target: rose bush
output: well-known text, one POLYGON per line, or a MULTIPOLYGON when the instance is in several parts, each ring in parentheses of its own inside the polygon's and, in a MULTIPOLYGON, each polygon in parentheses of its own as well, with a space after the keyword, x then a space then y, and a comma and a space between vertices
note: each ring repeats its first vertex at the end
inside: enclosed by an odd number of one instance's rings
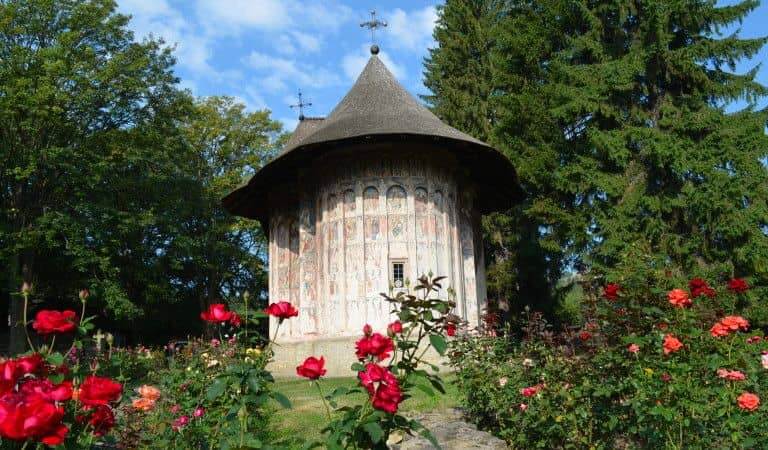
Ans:
MULTIPOLYGON (((83 367, 75 358, 71 358, 82 346, 92 328, 91 319, 84 316, 87 291, 83 290, 78 295, 83 307, 79 318, 74 311, 39 310, 31 324, 31 328, 45 340, 37 349, 32 343, 32 339, 27 335, 31 353, 19 357, 0 361, 0 437, 4 448, 26 448, 31 445, 52 447, 64 445, 70 448, 87 448, 107 434, 115 424, 115 409, 122 395, 123 385, 110 378, 97 375, 98 365, 83 367), (56 335, 73 333, 77 334, 69 350, 63 354, 54 350, 56 335)), ((31 287, 26 282, 20 293, 24 299, 23 317, 27 317, 31 287)))
POLYGON ((419 389, 431 395, 445 392, 442 380, 437 374, 438 368, 427 361, 424 357, 431 348, 442 356, 447 348, 446 336, 450 328, 455 326, 455 317, 449 314, 455 305, 453 301, 433 297, 441 288, 440 280, 444 277, 432 278, 423 276, 414 288, 421 296, 400 292, 395 296, 382 295, 392 306, 391 314, 399 319, 387 325, 386 335, 375 331, 370 325, 364 325, 362 337, 355 343, 355 354, 360 361, 352 365, 351 370, 357 374, 358 385, 338 388, 326 395, 322 389, 320 379, 324 373, 322 369, 323 358, 309 357, 297 370, 298 375, 309 379, 316 387, 326 408, 329 424, 323 431, 326 436, 325 442, 308 443, 309 446, 336 449, 385 449, 391 436, 397 433, 420 434, 437 445, 432 434, 417 421, 398 414, 400 404, 410 398, 412 389, 419 389), (337 403, 340 397, 366 393, 367 401, 340 408, 337 403))
POLYGON ((454 342, 449 353, 456 371, 464 409, 483 427, 493 431, 517 448, 761 448, 768 439, 768 432, 763 425, 768 413, 760 401, 768 394, 768 342, 763 334, 766 307, 743 279, 721 274, 701 274, 688 278, 654 265, 642 266, 643 258, 635 258, 623 278, 608 281, 596 276, 582 279, 584 294, 581 315, 585 322, 556 331, 539 314, 525 311, 521 331, 507 330, 503 338, 484 333, 475 336, 465 335, 454 342))
MULTIPOLYGON (((259 320, 271 315, 276 318, 275 338, 283 322, 299 315, 296 307, 282 300, 271 304, 262 312, 249 311, 247 292, 241 309, 231 309, 224 303, 214 303, 199 315, 215 337, 172 342, 162 351, 145 348, 114 348, 112 335, 100 331, 91 335, 93 318, 85 316, 86 290, 79 294, 83 312, 39 310, 29 325, 45 342, 26 356, 0 361, 0 437, 4 448, 65 445, 69 448, 89 448, 94 445, 113 448, 285 448, 292 446, 342 448, 383 448, 392 432, 417 433, 433 438, 418 422, 398 414, 401 403, 409 398, 411 389, 444 391, 442 382, 435 372, 424 370, 426 353, 431 347, 442 354, 447 347, 445 336, 456 331, 456 317, 449 314, 454 302, 429 297, 440 288, 439 280, 422 278, 416 288, 425 290, 421 298, 403 292, 394 297, 385 296, 398 318, 379 333, 367 325, 353 350, 360 361, 353 366, 359 384, 324 395, 320 382, 326 373, 324 357, 309 356, 295 371, 313 383, 325 403, 329 421, 325 443, 306 443, 298 436, 287 441, 274 439, 269 425, 270 413, 276 406, 291 407, 286 397, 273 389, 274 380, 266 367, 276 349, 274 340, 259 334, 259 320), (365 393, 368 402, 340 409, 336 402, 341 395, 365 393), (77 336, 68 351, 61 353, 54 351, 57 335, 77 336)), ((30 286, 21 295, 29 296, 30 286)))

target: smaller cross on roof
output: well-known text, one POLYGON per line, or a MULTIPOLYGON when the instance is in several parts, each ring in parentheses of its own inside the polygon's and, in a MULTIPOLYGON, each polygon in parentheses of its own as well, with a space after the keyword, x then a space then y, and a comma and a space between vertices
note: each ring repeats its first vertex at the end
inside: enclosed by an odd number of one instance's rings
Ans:
POLYGON ((290 109, 298 108, 299 110, 299 120, 301 121, 305 119, 304 112, 304 107, 307 107, 312 106, 312 102, 304 102, 303 99, 301 90, 299 90, 298 93, 298 103, 293 105, 289 105, 290 109))
POLYGON ((373 10, 370 12, 371 16, 371 20, 364 22, 360 24, 361 27, 370 29, 371 33, 371 42, 372 40, 371 53, 375 55, 378 53, 379 49, 375 39, 375 32, 377 28, 387 27, 387 22, 378 20, 376 18, 376 12, 377 11, 373 10))

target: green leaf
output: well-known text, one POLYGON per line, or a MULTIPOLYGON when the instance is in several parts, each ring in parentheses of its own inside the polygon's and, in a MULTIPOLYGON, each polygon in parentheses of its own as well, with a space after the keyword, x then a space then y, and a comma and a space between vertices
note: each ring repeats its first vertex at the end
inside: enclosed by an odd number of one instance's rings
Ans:
POLYGON ((291 409, 292 407, 290 401, 285 395, 280 392, 276 391, 272 391, 271 394, 274 399, 282 406, 287 409, 291 409))
POLYGON ((431 344, 440 355, 443 356, 447 348, 447 344, 445 339, 442 335, 436 334, 429 334, 429 340, 431 344))
POLYGON ((420 390, 425 393, 431 397, 434 397, 436 394, 433 389, 428 386, 420 384, 416 384, 414 387, 420 390))
POLYGON ((64 355, 60 353, 56 352, 47 356, 46 359, 49 364, 56 366, 61 366, 64 362, 64 355))
POLYGON ((206 395, 207 400, 212 401, 216 399, 224 393, 226 389, 226 383, 221 379, 216 379, 213 383, 209 388, 206 395))
POLYGON ((349 393, 349 388, 343 386, 335 388, 331 393, 326 396, 326 399, 330 400, 340 396, 347 395, 345 394, 349 393))
POLYGON ((380 442, 384 435, 384 431, 378 423, 374 422, 369 422, 364 424, 364 428, 371 438, 371 439, 374 444, 380 442))

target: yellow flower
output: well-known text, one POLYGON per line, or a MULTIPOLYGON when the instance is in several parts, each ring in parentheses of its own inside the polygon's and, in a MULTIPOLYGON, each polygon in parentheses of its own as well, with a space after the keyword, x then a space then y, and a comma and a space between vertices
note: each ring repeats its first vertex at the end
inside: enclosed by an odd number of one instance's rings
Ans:
POLYGON ((559 423, 563 421, 564 419, 565 418, 561 415, 558 415, 555 419, 556 422, 559 423))
POLYGON ((645 368, 644 371, 646 375, 646 376, 650 377, 653 376, 654 372, 651 368, 645 368))
POLYGON ((261 349, 257 348, 249 348, 247 349, 246 350, 246 354, 250 356, 257 356, 261 354, 262 353, 261 349))

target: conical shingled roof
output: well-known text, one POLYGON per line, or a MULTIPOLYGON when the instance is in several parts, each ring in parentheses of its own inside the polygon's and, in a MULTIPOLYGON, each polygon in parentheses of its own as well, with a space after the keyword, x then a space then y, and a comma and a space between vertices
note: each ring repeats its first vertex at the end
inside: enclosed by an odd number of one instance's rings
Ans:
POLYGON ((312 134, 323 124, 324 118, 314 117, 302 117, 299 122, 296 128, 291 135, 281 153, 284 153, 287 149, 296 147, 301 141, 312 134))
POLYGON ((444 123, 406 91, 376 55, 373 55, 349 92, 325 119, 301 122, 279 156, 259 170, 246 185, 233 192, 223 199, 223 206, 233 214, 262 220, 263 225, 269 214, 266 201, 273 182, 291 176, 314 155, 338 148, 346 143, 354 143, 393 140, 426 140, 456 154, 464 168, 477 172, 482 169, 487 173, 475 173, 478 182, 483 184, 481 194, 485 200, 478 203, 481 214, 510 207, 522 196, 513 166, 506 157, 488 145, 444 123))
POLYGON ((447 125, 409 94, 380 60, 377 56, 373 55, 350 91, 334 109, 314 133, 291 146, 286 146, 284 153, 288 153, 299 146, 344 139, 366 135, 403 134, 438 136, 482 145, 486 144, 447 125))

